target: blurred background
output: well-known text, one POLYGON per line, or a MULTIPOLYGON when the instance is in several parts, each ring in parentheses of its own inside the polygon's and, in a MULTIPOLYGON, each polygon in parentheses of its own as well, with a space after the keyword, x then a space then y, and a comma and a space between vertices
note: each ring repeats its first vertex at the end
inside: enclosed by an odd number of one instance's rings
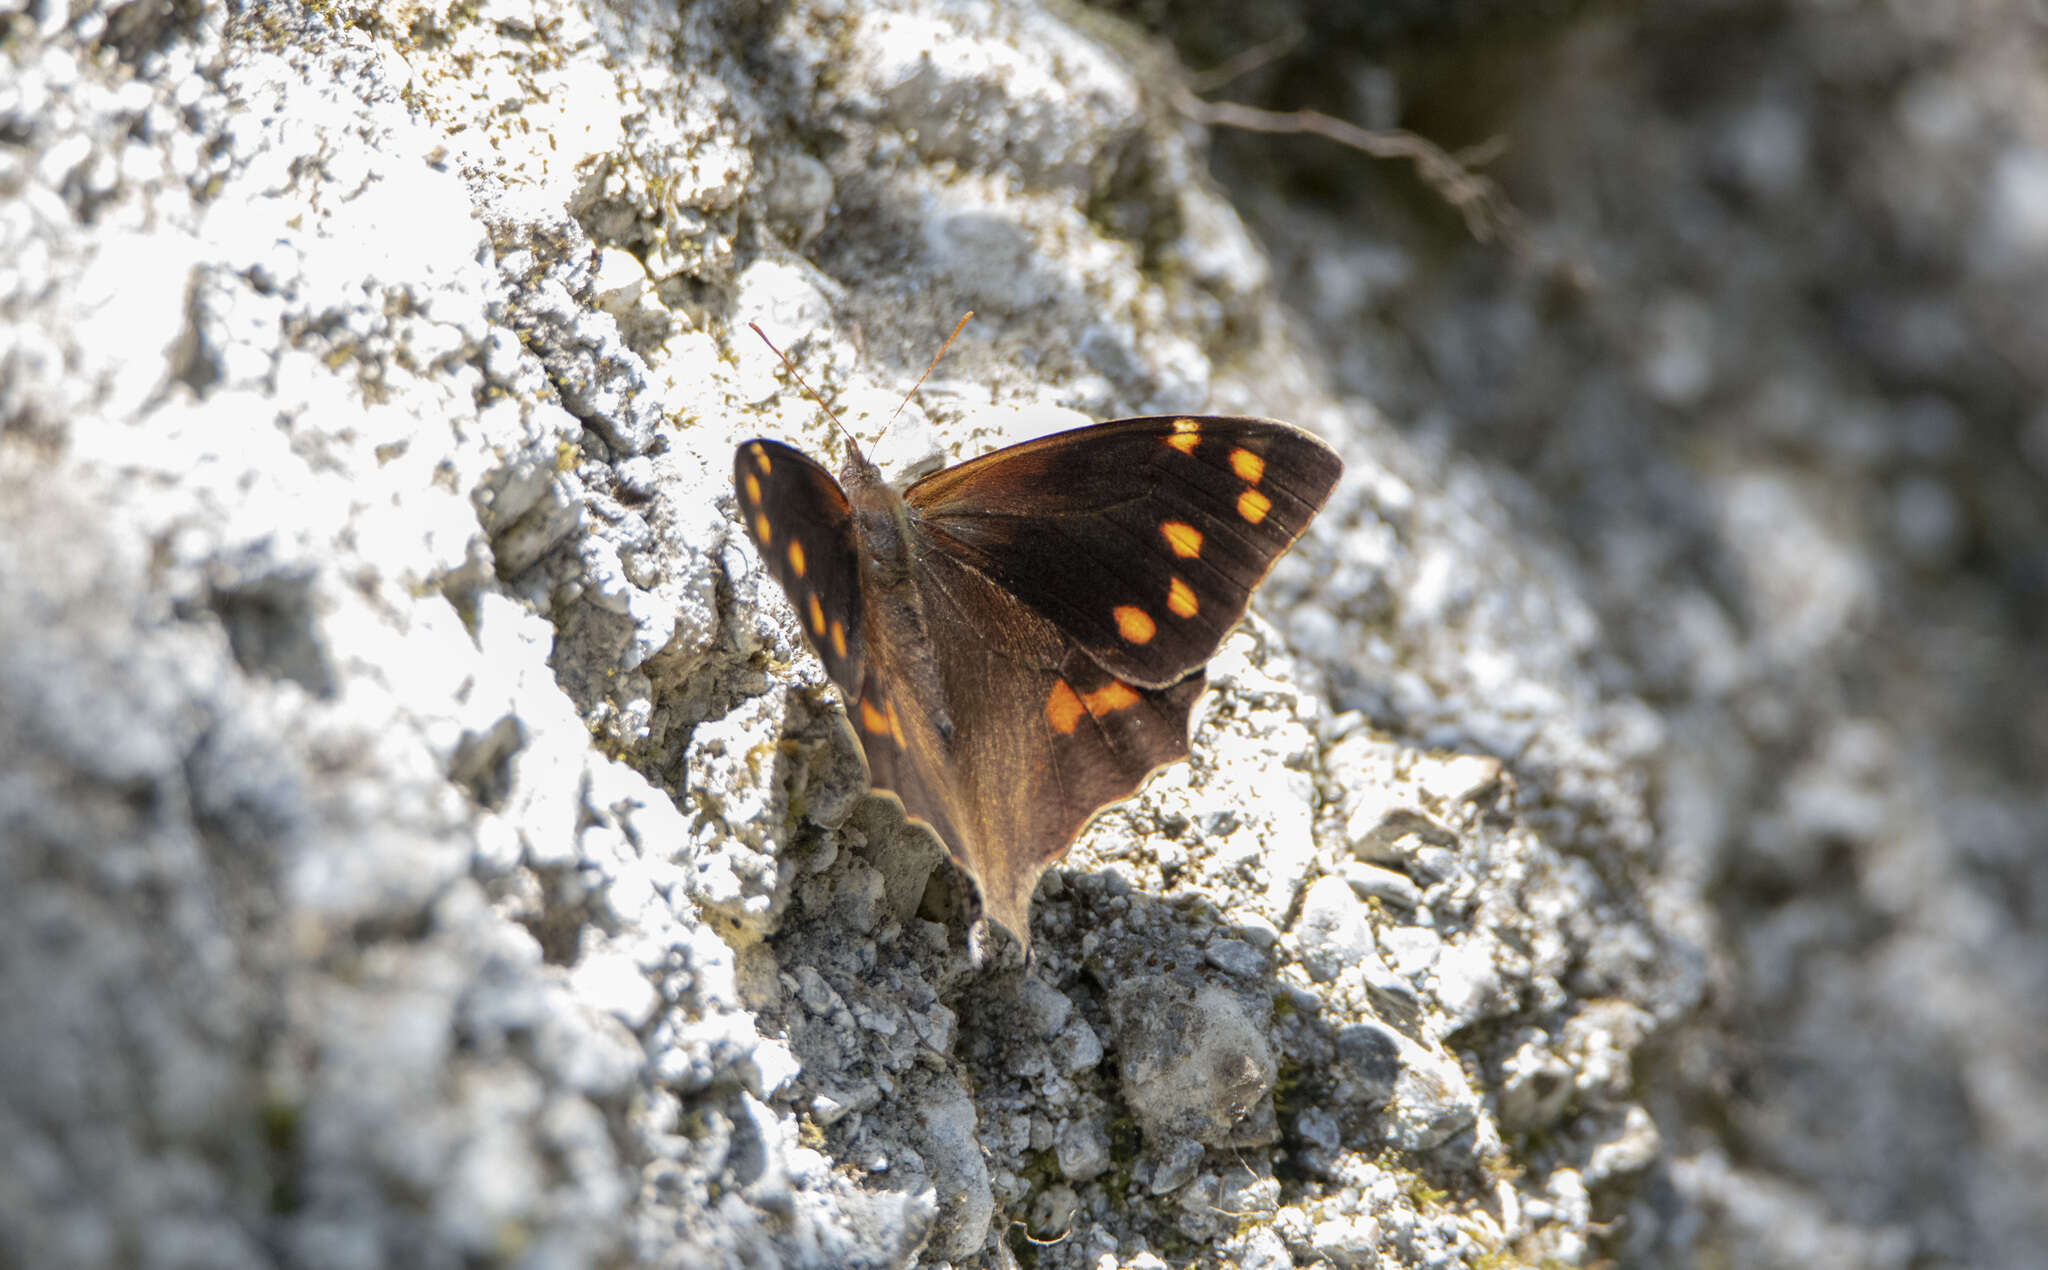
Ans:
POLYGON ((1215 129, 1215 169, 1278 264, 1284 291, 1343 383, 1426 442, 1477 456, 1529 524, 1547 526, 1576 558, 1607 631, 1617 685, 1655 705, 1671 726, 1658 760, 1659 868, 1700 892, 1718 921, 1720 985, 1708 1016, 1640 1076, 1698 1149, 1731 1163, 1714 1240, 1729 1264, 2036 1265, 2048 1243, 2048 344, 2048 10, 2021 0, 1691 0, 1622 4, 1126 5, 1123 11, 1174 42, 1190 67, 1244 68, 1206 97, 1417 132, 1448 149, 1498 147, 1485 166, 1519 218, 1499 242, 1478 243, 1443 197, 1400 161, 1367 162, 1326 138, 1215 129))
POLYGON ((2038 0, 1373 0, 1355 3, 472 3, 0 4, 0 1266, 993 1265, 1506 1263, 1533 1227, 1570 1264, 1914 1268, 2043 1265, 2048 1197, 2048 9, 2038 0), (729 517, 733 441, 826 431, 743 326, 758 316, 829 392, 895 399, 967 305, 984 312, 922 392, 930 452, 971 450, 983 405, 1284 414, 1346 446, 1351 477, 1270 581, 1224 700, 1239 730, 1070 857, 1038 899, 1039 978, 997 979, 969 962, 959 913, 919 920, 924 881, 834 730, 845 719, 729 517), (1115 991, 1175 957, 1259 1008, 1239 1055, 1274 1047, 1261 1141, 1199 1147, 1164 1185, 1118 1081, 1135 1039, 1115 991), (1306 976, 1299 887, 1355 863, 1345 800, 1439 747, 1506 763, 1418 871, 1376 908, 1337 884, 1357 935, 1327 981, 1306 976), (1390 1038, 1360 968, 1399 934, 1407 1068, 1337 1038, 1390 1038), (1261 838, 1214 775, 1229 766, 1289 815, 1293 839, 1261 838), (1418 1110, 1431 1145, 1384 1144, 1418 1110))

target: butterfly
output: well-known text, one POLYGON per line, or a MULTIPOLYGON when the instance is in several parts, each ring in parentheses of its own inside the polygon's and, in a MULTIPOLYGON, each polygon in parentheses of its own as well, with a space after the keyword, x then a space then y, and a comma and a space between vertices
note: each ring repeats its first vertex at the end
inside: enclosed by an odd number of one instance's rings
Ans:
POLYGON ((758 552, 794 607, 809 643, 845 696, 875 792, 892 795, 975 882, 985 916, 1014 935, 1029 958, 1029 906, 1039 878, 1101 808, 1132 795, 1156 768, 1187 757, 1189 713, 1205 684, 1205 666, 1276 559, 1303 533, 1336 484, 1343 462, 1325 442, 1285 422, 1249 417, 1170 415, 1113 420, 1013 445, 929 475, 898 495, 848 434, 839 478, 788 444, 757 438, 737 447, 734 473, 739 510, 758 552))

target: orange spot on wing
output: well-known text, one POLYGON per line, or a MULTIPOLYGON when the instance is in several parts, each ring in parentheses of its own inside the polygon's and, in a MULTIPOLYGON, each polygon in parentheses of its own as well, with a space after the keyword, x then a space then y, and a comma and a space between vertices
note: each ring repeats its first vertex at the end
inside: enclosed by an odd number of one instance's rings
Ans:
POLYGON ((888 718, 869 701, 863 697, 860 703, 861 720, 863 729, 870 734, 879 735, 887 734, 890 730, 888 718))
POLYGON ((773 468, 765 448, 757 444, 750 447, 751 452, 759 472, 763 475, 769 474, 773 468))
POLYGON ((1048 722, 1055 731, 1063 735, 1071 735, 1075 730, 1086 707, 1068 683, 1062 679, 1057 679, 1046 700, 1045 713, 1048 722))
POLYGON ((1234 473, 1248 484, 1257 484, 1262 477, 1265 465, 1264 461, 1260 456, 1242 448, 1234 448, 1229 455, 1229 462, 1234 473))
POLYGON ((770 542, 772 537, 770 521, 765 513, 758 513, 753 520, 753 529, 758 541, 764 546, 770 542))
POLYGON ((752 473, 748 473, 745 478, 745 491, 748 499, 751 503, 758 504, 761 500, 762 494, 761 487, 758 477, 752 473))
POLYGON ((1149 614, 1134 606, 1124 605, 1113 608, 1113 616, 1120 636, 1128 642, 1136 644, 1147 644, 1156 634, 1156 624, 1149 614))
POLYGON ((843 659, 847 654, 847 644, 845 627, 841 621, 835 619, 830 622, 830 639, 833 650, 836 656, 843 659))
POLYGON ((799 541, 792 540, 788 546, 786 554, 788 562, 796 577, 801 578, 805 575, 806 563, 805 554, 799 541))
POLYGON ((1104 715, 1126 708, 1137 703, 1140 698, 1138 694, 1130 685, 1117 680, 1111 680, 1107 685, 1083 696, 1082 703, 1090 715, 1099 718, 1104 715))
POLYGON ((811 629, 814 635, 822 637, 826 630, 826 621, 820 600, 816 593, 808 595, 808 613, 811 629))
POLYGON ((1170 580, 1167 602, 1168 609, 1176 616, 1184 619, 1194 617, 1199 610, 1198 600, 1193 590, 1181 578, 1175 577, 1170 580))
POLYGON ((1163 521, 1160 527, 1170 549, 1180 558, 1194 558, 1199 556, 1202 548, 1203 536, 1200 531, 1182 521, 1163 521))
POLYGON ((1255 489, 1246 489, 1237 502, 1237 512, 1247 522, 1253 524, 1261 523, 1271 508, 1272 504, 1270 499, 1255 489))
POLYGON ((1199 444, 1200 424, 1196 419, 1182 417, 1174 420, 1172 426, 1172 434, 1166 438, 1166 445, 1186 455, 1192 455, 1199 444))

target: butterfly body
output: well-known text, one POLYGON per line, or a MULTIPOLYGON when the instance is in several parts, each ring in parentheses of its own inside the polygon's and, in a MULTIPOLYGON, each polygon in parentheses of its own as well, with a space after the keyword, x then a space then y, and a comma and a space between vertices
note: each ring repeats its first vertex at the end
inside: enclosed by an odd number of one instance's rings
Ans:
POLYGON ((734 462, 740 510, 756 545, 798 612, 806 636, 845 695, 875 791, 891 793, 976 882, 986 915, 1028 945, 1028 908, 1037 880, 1099 808, 1131 795, 1155 768, 1186 756, 1189 713, 1205 682, 1203 668, 1273 561, 1306 527, 1342 471, 1336 454, 1308 433, 1267 419, 1166 416, 1115 421, 1015 445, 929 476, 899 496, 851 444, 837 481, 798 451, 767 439, 743 443, 734 462))
POLYGON ((912 697, 920 715, 929 720, 940 742, 950 744, 954 731, 946 697, 933 654, 933 644, 917 579, 918 563, 913 552, 918 540, 910 506, 887 484, 878 468, 856 449, 850 449, 839 474, 839 483, 849 502, 864 605, 869 610, 870 654, 878 659, 877 681, 901 685, 900 695, 912 697))

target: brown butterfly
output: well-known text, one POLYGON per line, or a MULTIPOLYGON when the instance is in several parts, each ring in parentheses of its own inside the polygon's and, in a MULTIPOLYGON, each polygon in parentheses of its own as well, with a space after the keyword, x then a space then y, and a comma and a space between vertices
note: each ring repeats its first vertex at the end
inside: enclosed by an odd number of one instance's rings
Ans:
POLYGON ((811 645, 847 698, 875 791, 892 794, 976 883, 985 915, 1029 947, 1028 908, 1038 880, 1100 808, 1133 794, 1154 769, 1187 756, 1189 711, 1205 683, 1205 666, 1276 558, 1302 534, 1341 474, 1342 460, 1322 441, 1291 425, 1259 418, 1175 415, 1116 420, 1017 444, 935 473, 897 494, 848 436, 839 478, 792 447, 761 438, 738 446, 734 474, 741 513, 758 549, 795 608, 811 645))

